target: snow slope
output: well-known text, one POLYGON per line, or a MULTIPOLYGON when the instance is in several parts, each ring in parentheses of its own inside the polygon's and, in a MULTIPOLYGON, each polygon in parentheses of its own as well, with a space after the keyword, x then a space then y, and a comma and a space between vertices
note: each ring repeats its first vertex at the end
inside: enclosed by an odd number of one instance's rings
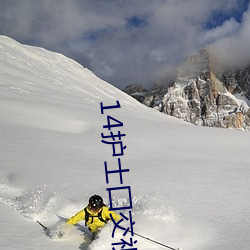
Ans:
MULTIPOLYGON (((87 237, 83 235, 84 227, 76 226, 69 229, 63 239, 49 239, 35 220, 39 220, 52 228, 60 222, 57 215, 67 218, 79 211, 87 204, 89 196, 95 193, 102 195, 108 205, 108 193, 105 188, 119 186, 119 181, 116 175, 110 177, 110 184, 106 184, 104 165, 106 160, 109 169, 117 169, 117 157, 112 157, 112 146, 101 143, 101 133, 109 133, 103 127, 106 123, 107 114, 123 122, 124 127, 114 130, 127 134, 122 140, 127 147, 121 157, 122 168, 129 168, 130 172, 123 174, 124 184, 131 186, 133 202, 133 218, 136 223, 134 229, 138 233, 173 247, 180 247, 186 250, 209 250, 216 249, 225 250, 250 250, 250 200, 250 183, 249 150, 250 136, 248 132, 199 127, 188 124, 145 107, 114 87, 98 78, 91 72, 75 62, 61 55, 39 48, 22 45, 7 37, 0 36, 0 201, 1 222, 0 249, 87 249, 91 250, 112 249, 111 244, 112 223, 106 227, 95 242, 91 243, 87 237), (100 101, 107 105, 114 105, 118 99, 122 108, 107 111, 102 115, 100 109, 100 101)), ((139 242, 135 245, 139 250, 162 249, 164 247, 134 236, 139 242)), ((118 194, 114 199, 115 205, 129 202, 118 194)), ((117 242, 121 236, 118 232, 116 238, 117 242)))

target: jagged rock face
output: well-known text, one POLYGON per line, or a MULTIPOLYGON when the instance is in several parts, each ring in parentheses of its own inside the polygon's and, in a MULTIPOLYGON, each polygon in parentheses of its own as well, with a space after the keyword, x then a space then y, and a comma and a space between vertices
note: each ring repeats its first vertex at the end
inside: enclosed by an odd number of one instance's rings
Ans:
POLYGON ((128 86, 124 89, 122 90, 126 93, 132 96, 137 100, 138 100, 138 101, 143 103, 144 99, 145 99, 144 96, 145 95, 147 91, 143 86, 144 85, 138 84, 132 84, 128 86))
POLYGON ((223 86, 219 81, 215 81, 211 76, 205 80, 200 78, 185 79, 183 78, 176 81, 173 87, 171 87, 162 99, 161 108, 163 112, 169 115, 177 117, 194 124, 215 127, 240 128, 247 128, 249 125, 247 119, 248 113, 248 106, 244 103, 239 103, 223 86))
POLYGON ((227 72, 227 75, 221 75, 222 78, 229 79, 225 84, 216 77, 209 65, 209 55, 206 50, 202 50, 186 60, 182 66, 178 70, 177 78, 171 87, 154 88, 148 91, 144 91, 140 92, 140 97, 139 101, 150 107, 154 108, 168 115, 174 116, 197 125, 216 127, 243 129, 248 129, 250 126, 250 110, 248 106, 245 102, 234 97, 231 93, 236 93, 237 88, 242 91, 241 86, 249 84, 249 72, 241 72, 235 75, 243 75, 245 80, 241 78, 235 78, 238 84, 232 81, 232 77, 227 72))
POLYGON ((249 66, 244 69, 230 70, 232 71, 225 72, 221 74, 218 74, 218 79, 219 79, 224 83, 227 88, 229 92, 234 94, 237 93, 242 93, 249 101, 250 99, 250 66, 249 66))

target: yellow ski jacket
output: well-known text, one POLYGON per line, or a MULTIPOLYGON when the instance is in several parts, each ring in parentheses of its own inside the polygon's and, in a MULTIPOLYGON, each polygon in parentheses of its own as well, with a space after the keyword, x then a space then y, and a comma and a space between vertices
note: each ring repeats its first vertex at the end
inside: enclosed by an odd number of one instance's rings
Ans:
POLYGON ((108 207, 104 206, 97 212, 94 212, 90 210, 88 206, 84 209, 83 209, 73 216, 67 221, 67 224, 69 224, 73 225, 82 220, 86 220, 85 215, 86 215, 85 210, 86 209, 89 216, 88 220, 86 221, 85 222, 91 232, 94 233, 96 232, 104 226, 105 226, 106 222, 106 221, 111 220, 110 214, 112 214, 113 219, 116 221, 118 221, 121 217, 114 212, 113 211, 109 211, 108 207), (97 217, 99 216, 97 215, 101 215, 101 219, 97 217), (101 210, 101 214, 100 212, 101 210))

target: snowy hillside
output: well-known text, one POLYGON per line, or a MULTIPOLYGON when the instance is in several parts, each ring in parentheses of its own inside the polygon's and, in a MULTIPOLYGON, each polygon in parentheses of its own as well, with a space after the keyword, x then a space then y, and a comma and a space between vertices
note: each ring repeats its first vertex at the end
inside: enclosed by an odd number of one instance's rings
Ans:
MULTIPOLYGON (((0 200, 1 224, 0 249, 10 250, 17 249, 76 249, 89 250, 112 249, 111 242, 118 241, 121 237, 118 233, 115 239, 111 237, 113 225, 109 224, 101 233, 99 238, 92 243, 83 234, 83 228, 76 226, 70 229, 62 239, 51 239, 45 235, 37 220, 52 228, 59 220, 58 215, 67 218, 75 214, 87 204, 89 196, 96 193, 102 195, 109 206, 107 188, 119 186, 119 181, 116 175, 110 177, 110 184, 106 184, 104 161, 107 161, 109 169, 117 170, 117 157, 112 157, 112 147, 101 142, 101 133, 108 134, 109 130, 102 128, 107 122, 107 115, 111 115, 123 123, 123 127, 115 128, 126 135, 122 141, 127 147, 121 157, 122 167, 131 171, 123 174, 124 184, 131 186, 132 191, 134 228, 135 232, 175 248, 180 247, 186 250, 248 250, 250 246, 250 200, 250 161, 249 150, 250 136, 248 132, 199 127, 191 125, 148 108, 114 87, 98 78, 91 72, 75 62, 61 55, 39 48, 22 45, 7 37, 0 36, 0 200), (117 99, 121 105, 120 109, 105 110, 105 114, 101 114, 100 101, 105 105, 115 105, 117 99)), ((165 248, 134 235, 138 241, 134 247, 142 250, 165 248)), ((125 204, 129 201, 118 195, 114 199, 114 205, 125 204)))

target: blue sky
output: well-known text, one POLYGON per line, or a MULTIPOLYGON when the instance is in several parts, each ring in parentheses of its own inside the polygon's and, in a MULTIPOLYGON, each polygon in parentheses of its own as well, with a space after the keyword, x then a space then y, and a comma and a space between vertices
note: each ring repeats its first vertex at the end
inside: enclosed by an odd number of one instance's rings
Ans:
POLYGON ((229 12, 224 13, 223 10, 218 10, 214 11, 211 15, 211 18, 207 20, 206 28, 209 29, 215 28, 218 26, 222 26, 225 21, 233 17, 236 21, 240 23, 242 22, 243 14, 247 11, 249 3, 249 0, 241 0, 239 1, 238 2, 236 8, 231 8, 233 9, 229 12))
POLYGON ((59 0, 46 0, 42 1, 22 0, 0 0, 0 34, 7 35, 23 43, 39 46, 62 53, 76 60, 92 71, 101 78, 120 88, 132 83, 141 83, 148 87, 157 82, 164 82, 172 71, 183 59, 202 48, 210 48, 217 60, 224 64, 245 64, 250 63, 249 57, 250 45, 250 19, 249 0, 165 0, 115 0, 59 0))

